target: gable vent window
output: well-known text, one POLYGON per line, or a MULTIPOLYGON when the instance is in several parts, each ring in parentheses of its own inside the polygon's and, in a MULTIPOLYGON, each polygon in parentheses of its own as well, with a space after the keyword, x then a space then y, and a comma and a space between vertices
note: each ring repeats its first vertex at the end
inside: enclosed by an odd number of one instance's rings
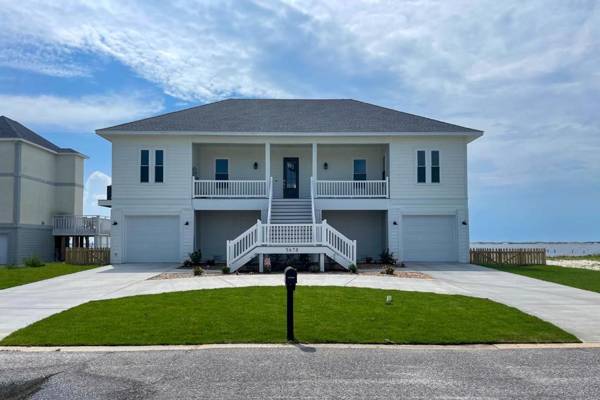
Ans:
POLYGON ((154 179, 154 182, 161 183, 163 182, 164 178, 164 151, 162 150, 156 150, 155 153, 154 179))
POLYGON ((426 183, 426 153, 424 150, 420 150, 418 151, 417 152, 417 182, 420 183, 426 183))
POLYGON ((367 175, 366 170, 366 160, 364 159, 356 159, 354 160, 354 164, 353 179, 356 181, 362 181, 366 180, 367 175))
POLYGON ((149 182, 149 157, 150 153, 149 150, 141 150, 140 159, 140 182, 145 183, 149 182))
POLYGON ((228 180, 229 178, 229 166, 228 159, 216 159, 215 162, 215 180, 228 180))
POLYGON ((440 171, 439 152, 438 150, 435 150, 431 151, 431 182, 434 183, 440 183, 440 171))

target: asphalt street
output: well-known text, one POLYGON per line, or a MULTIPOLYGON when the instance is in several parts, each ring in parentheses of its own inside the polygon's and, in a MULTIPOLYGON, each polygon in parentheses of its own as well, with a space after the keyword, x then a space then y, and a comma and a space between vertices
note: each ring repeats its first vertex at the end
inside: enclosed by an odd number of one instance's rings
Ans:
POLYGON ((0 352, 0 399, 8 399, 298 399, 450 399, 514 399, 541 398, 568 399, 600 399, 600 349, 533 349, 526 350, 458 349, 346 349, 303 346, 283 348, 224 348, 193 350, 116 352, 47 352, 37 353, 6 351, 0 352))

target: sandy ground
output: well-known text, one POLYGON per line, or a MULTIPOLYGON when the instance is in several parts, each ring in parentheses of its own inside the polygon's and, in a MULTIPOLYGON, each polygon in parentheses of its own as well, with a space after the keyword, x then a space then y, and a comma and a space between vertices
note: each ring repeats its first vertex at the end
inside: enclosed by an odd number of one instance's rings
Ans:
POLYGON ((593 270, 600 270, 600 261, 588 260, 570 260, 550 259, 546 261, 548 265, 554 265, 563 267, 576 268, 588 269, 593 270))

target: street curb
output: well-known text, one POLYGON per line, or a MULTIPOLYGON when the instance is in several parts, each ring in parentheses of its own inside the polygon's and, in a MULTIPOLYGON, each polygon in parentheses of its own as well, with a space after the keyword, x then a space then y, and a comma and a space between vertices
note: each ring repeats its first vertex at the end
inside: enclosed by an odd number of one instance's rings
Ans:
POLYGON ((248 344, 219 344, 197 345, 162 345, 140 346, 33 346, 0 346, 0 352, 25 352, 29 353, 42 352, 130 352, 153 351, 180 351, 226 349, 272 349, 298 349, 302 351, 307 351, 319 349, 366 349, 389 350, 496 350, 541 349, 577 349, 600 348, 600 342, 590 342, 586 343, 551 343, 537 344, 533 343, 513 344, 479 344, 457 345, 395 345, 373 344, 248 344))

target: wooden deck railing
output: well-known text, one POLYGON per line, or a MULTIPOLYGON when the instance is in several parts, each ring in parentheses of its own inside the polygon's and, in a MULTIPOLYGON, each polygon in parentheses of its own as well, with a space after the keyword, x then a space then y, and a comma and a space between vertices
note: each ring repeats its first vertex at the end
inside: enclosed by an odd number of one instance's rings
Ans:
POLYGON ((470 263, 475 264, 484 265, 488 264, 493 265, 546 265, 546 250, 542 248, 524 248, 518 249, 512 248, 475 248, 470 250, 470 263))
POLYGON ((67 215, 57 215, 53 217, 53 235, 58 236, 99 236, 110 235, 110 221, 109 217, 95 216, 67 215))
POLYGON ((67 248, 65 254, 65 262, 69 264, 84 265, 106 265, 110 263, 110 248, 67 248))

